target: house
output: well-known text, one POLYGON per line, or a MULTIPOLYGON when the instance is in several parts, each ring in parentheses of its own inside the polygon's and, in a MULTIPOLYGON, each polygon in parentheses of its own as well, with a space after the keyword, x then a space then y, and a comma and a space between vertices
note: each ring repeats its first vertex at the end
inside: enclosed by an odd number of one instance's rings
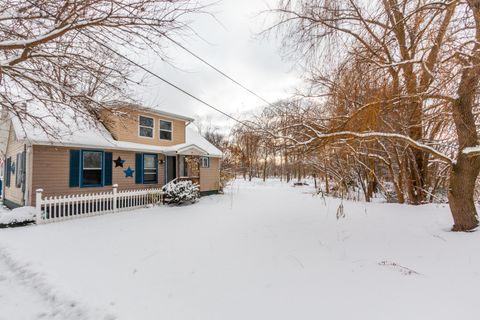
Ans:
POLYGON ((113 102, 99 112, 100 124, 93 125, 65 111, 60 117, 46 116, 49 128, 55 130, 55 135, 15 116, 3 115, 0 141, 0 151, 4 158, 4 204, 11 208, 28 205, 35 206, 35 191, 41 188, 45 196, 69 195, 102 192, 112 190, 112 185, 117 184, 119 190, 130 190, 161 187, 174 180, 187 179, 199 184, 201 193, 206 194, 218 192, 220 183, 220 164, 223 153, 197 133, 191 126, 193 119, 188 117, 128 103, 113 102))

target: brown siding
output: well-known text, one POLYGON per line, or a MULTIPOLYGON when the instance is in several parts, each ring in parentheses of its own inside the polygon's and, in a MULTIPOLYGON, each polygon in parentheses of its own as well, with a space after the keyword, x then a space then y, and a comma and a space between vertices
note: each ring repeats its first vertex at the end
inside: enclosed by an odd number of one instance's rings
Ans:
POLYGON ((214 191, 219 190, 220 174, 220 158, 210 158, 210 167, 206 168, 200 167, 200 192, 209 191, 214 191))
MULTIPOLYGON (((69 152, 70 148, 63 147, 43 146, 33 146, 33 157, 32 198, 32 205, 35 205, 35 190, 40 189, 44 190, 44 196, 68 195, 74 194, 91 193, 113 190, 111 186, 88 188, 69 188, 69 165, 70 167, 69 152)), ((125 161, 124 168, 112 166, 112 182, 119 185, 119 190, 132 189, 139 189, 163 186, 164 178, 164 166, 159 164, 159 184, 135 184, 135 177, 126 178, 124 172, 129 166, 135 171, 135 152, 110 150, 113 154, 114 161, 120 156, 125 161)), ((159 160, 163 159, 163 155, 159 154, 159 160)))
POLYGON ((152 145, 163 146, 170 146, 185 143, 185 132, 186 125, 185 121, 167 118, 167 117, 157 115, 146 112, 142 112, 126 109, 122 114, 122 116, 116 116, 111 113, 105 113, 104 117, 106 118, 104 123, 116 140, 152 145), (146 116, 154 119, 155 122, 154 127, 154 133, 153 138, 141 137, 139 135, 139 125, 138 120, 140 115, 146 116), (171 121, 173 126, 172 139, 171 141, 165 140, 160 140, 159 135, 160 134, 159 121, 161 120, 171 121))
MULTIPOLYGON (((15 167, 18 168, 16 161, 18 153, 22 153, 24 150, 24 143, 17 141, 13 128, 11 125, 10 129, 7 147, 6 152, 6 159, 11 157, 13 163, 15 163, 15 167)), ((24 204, 23 197, 23 193, 21 187, 19 188, 16 187, 16 171, 15 169, 15 173, 11 173, 10 187, 5 187, 5 199, 15 203, 15 204, 22 205, 24 204)))

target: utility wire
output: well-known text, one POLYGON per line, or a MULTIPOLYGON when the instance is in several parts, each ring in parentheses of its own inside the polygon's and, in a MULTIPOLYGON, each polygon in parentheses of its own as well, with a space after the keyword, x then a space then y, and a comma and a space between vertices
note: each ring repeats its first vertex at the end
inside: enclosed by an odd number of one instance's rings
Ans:
POLYGON ((163 37, 164 37, 182 49, 214 70, 242 88, 253 95, 267 104, 271 106, 272 104, 268 101, 247 87, 216 67, 201 57, 184 46, 167 35, 163 35, 163 37))
POLYGON ((83 29, 78 31, 91 40, 114 53, 127 61, 132 64, 160 80, 179 91, 199 102, 212 109, 233 120, 240 124, 241 124, 251 129, 255 129, 254 128, 242 121, 219 109, 199 98, 182 88, 176 85, 157 74, 137 63, 131 59, 89 35, 83 32, 83 29))
MULTIPOLYGON (((108 46, 104 43, 87 34, 80 29, 78 32, 85 36, 99 45, 107 49, 130 63, 146 72, 179 91, 195 100, 208 107, 231 119, 240 124, 251 129, 256 130, 251 125, 234 117, 227 113, 219 109, 199 98, 182 88, 176 85, 157 74, 144 67, 116 50, 108 46)), ((55 17, 51 13, 27 0, 27 1, 46 13, 52 17, 55 17)), ((234 81, 233 79, 230 80, 234 81)))

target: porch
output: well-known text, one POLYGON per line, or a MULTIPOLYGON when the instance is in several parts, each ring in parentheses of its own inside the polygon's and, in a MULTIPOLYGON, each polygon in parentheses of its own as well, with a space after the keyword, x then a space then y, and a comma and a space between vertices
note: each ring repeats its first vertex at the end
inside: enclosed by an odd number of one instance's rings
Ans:
POLYGON ((188 180, 201 186, 201 168, 210 168, 210 158, 207 157, 207 152, 200 148, 194 145, 189 146, 181 149, 174 155, 166 153, 164 166, 165 170, 165 184, 177 181, 184 181, 188 180))

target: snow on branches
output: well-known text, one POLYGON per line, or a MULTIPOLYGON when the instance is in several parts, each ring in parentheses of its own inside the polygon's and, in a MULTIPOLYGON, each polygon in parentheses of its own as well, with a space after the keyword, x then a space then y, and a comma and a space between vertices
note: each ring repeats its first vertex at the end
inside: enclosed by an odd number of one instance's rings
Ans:
POLYGON ((103 109, 103 102, 110 100, 130 100, 128 94, 128 83, 139 83, 133 77, 129 64, 107 48, 124 48, 123 53, 150 49, 163 58, 167 58, 162 47, 162 39, 164 35, 174 36, 187 28, 184 17, 200 11, 202 7, 197 1, 187 0, 141 0, 137 1, 119 0, 74 1, 54 0, 50 1, 20 0, 0 0, 0 101, 2 109, 48 131, 52 129, 42 120, 46 116, 54 117, 57 121, 62 122, 62 111, 73 112, 76 116, 87 120, 94 124, 98 123, 98 112, 103 109), (36 108, 41 108, 44 112, 40 115, 31 111, 36 108))
POLYGON ((169 204, 181 204, 189 202, 195 202, 200 196, 199 185, 194 183, 191 181, 178 181, 180 182, 166 184, 164 188, 164 196, 166 200, 169 204))

